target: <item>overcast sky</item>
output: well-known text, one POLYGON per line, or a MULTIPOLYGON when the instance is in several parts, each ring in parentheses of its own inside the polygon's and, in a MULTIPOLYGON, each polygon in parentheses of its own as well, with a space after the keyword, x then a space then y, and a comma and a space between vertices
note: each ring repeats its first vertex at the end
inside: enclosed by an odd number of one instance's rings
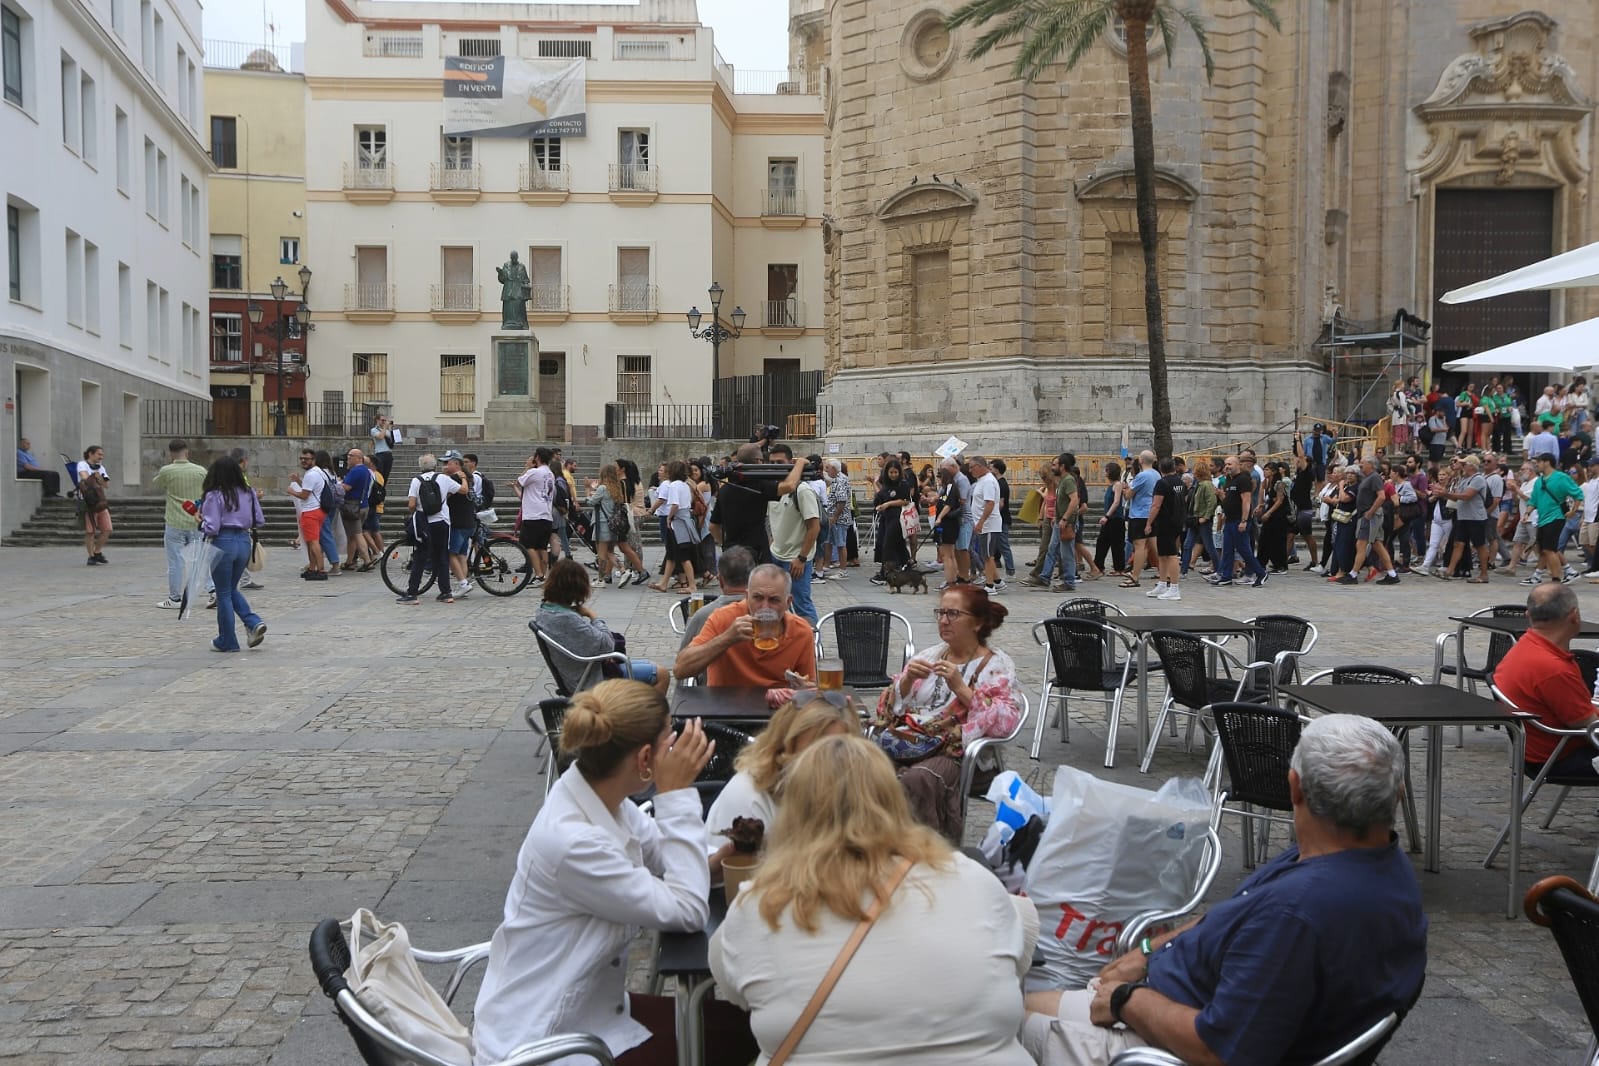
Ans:
MULTIPOLYGON (((787 0, 698 0, 700 20, 714 29, 717 48, 734 67, 750 70, 779 70, 787 67, 787 0)), ((305 0, 210 0, 204 9, 203 36, 209 39, 250 43, 268 43, 264 27, 268 21, 276 24, 275 42, 284 45, 305 39, 305 0)), ((442 7, 452 0, 439 0, 442 7)))

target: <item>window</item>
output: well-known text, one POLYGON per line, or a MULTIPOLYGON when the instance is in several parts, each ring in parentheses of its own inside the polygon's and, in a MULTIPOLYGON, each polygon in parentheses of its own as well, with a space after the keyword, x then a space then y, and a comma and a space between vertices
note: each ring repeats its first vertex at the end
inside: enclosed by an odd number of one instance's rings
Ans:
POLYGON ((470 170, 473 164, 473 141, 471 137, 445 135, 442 141, 442 163, 444 169, 453 171, 470 170))
POLYGON ((89 333, 99 336, 101 327, 100 314, 100 253, 97 245, 85 239, 83 246, 84 327, 89 333))
POLYGON ((671 46, 669 41, 661 38, 644 38, 642 39, 617 39, 615 43, 615 57, 619 60, 671 59, 671 46))
POLYGON ((424 46, 423 37, 419 34, 403 34, 367 33, 363 43, 363 57, 422 58, 424 46))
POLYGON ((798 264, 769 264, 767 270, 767 294, 762 323, 763 327, 792 328, 800 324, 797 299, 798 275, 798 264))
POLYGON ((763 363, 763 372, 768 375, 781 374, 796 374, 802 371, 802 360, 795 358, 764 358, 763 363))
POLYGON ((440 383, 440 411, 447 413, 462 413, 475 411, 475 380, 476 372, 474 355, 440 355, 441 376, 440 383))
POLYGON ((592 41, 587 39, 577 40, 556 40, 544 39, 537 42, 537 54, 539 58, 575 58, 592 59, 592 41))
POLYGON ((188 205, 190 221, 190 231, 194 236, 194 243, 190 246, 197 250, 198 234, 203 232, 201 224, 200 187, 198 182, 191 182, 189 192, 188 205))
POLYGON ((65 234, 66 310, 66 319, 69 324, 81 328, 83 324, 84 302, 83 282, 84 278, 84 267, 82 238, 69 229, 65 234))
POLYGON ((280 264, 287 265, 294 265, 299 263, 300 247, 300 239, 296 237, 280 237, 280 264))
POLYGON ((21 212, 18 207, 8 204, 6 208, 8 243, 8 270, 9 298, 14 301, 20 301, 22 297, 22 251, 21 212))
POLYGON ((357 296, 356 309, 389 309, 387 273, 387 248, 382 246, 367 246, 356 248, 357 268, 357 296))
POLYGON ((155 63, 154 55, 155 43, 154 20, 154 9, 151 0, 141 0, 140 8, 141 48, 141 64, 147 73, 153 72, 155 63))
POLYGON ((144 139, 144 155, 145 211, 151 218, 155 218, 157 213, 157 184, 158 180, 156 148, 149 138, 144 139))
POLYGON ((178 113, 187 122, 189 118, 189 87, 186 68, 188 63, 186 50, 181 46, 177 46, 176 53, 175 72, 178 82, 178 113))
POLYGON ((124 0, 110 0, 110 17, 112 29, 116 32, 119 37, 124 35, 125 28, 124 21, 124 0))
POLYGON ((192 372, 196 358, 193 345, 194 340, 191 319, 191 307, 187 302, 183 302, 180 307, 180 325, 181 365, 184 370, 192 372))
POLYGON ((374 403, 386 403, 388 399, 387 378, 387 355, 383 353, 355 353, 352 358, 352 402, 357 406, 374 403))
POLYGON ((165 34, 165 20, 158 12, 153 15, 153 63, 149 70, 153 80, 158 87, 164 88, 165 76, 165 55, 166 51, 165 34))
POLYGON ((150 359, 161 360, 161 353, 159 347, 160 337, 159 308, 159 290, 155 283, 147 280, 146 293, 146 349, 150 359))
POLYGON ((62 141, 68 149, 76 153, 81 151, 81 97, 80 82, 77 64, 63 52, 60 61, 62 141))
POLYGON ((912 254, 911 273, 913 290, 910 347, 920 349, 942 349, 947 343, 948 333, 949 271, 949 251, 945 249, 912 254))
POLYGON ((188 207, 189 203, 191 184, 186 175, 180 175, 180 192, 179 199, 180 213, 182 217, 181 234, 182 241, 185 246, 192 246, 193 236, 190 223, 191 217, 188 207))
POLYGON ((158 331, 161 359, 164 364, 170 362, 171 345, 170 296, 168 290, 161 288, 158 294, 158 331))
POLYGON ((157 212, 156 216, 159 222, 163 227, 167 226, 169 217, 169 201, 168 197, 169 181, 168 157, 165 152, 157 150, 157 212))
POLYGON ((212 289, 242 289, 242 238, 238 235, 220 235, 212 234, 211 239, 211 248, 213 268, 212 289))
POLYGON ((618 254, 618 299, 616 311, 647 311, 652 309, 650 297, 650 249, 619 249, 618 254))
POLYGON ((497 38, 463 38, 458 40, 458 56, 470 58, 486 58, 497 57, 501 55, 501 41, 497 38))
POLYGON ((649 132, 645 130, 619 130, 619 160, 622 164, 637 166, 647 170, 650 164, 649 132))
POLYGON ((446 247, 441 250, 442 301, 437 305, 440 310, 475 310, 477 306, 476 294, 473 284, 473 249, 469 247, 446 247))
POLYGON ((236 313, 211 313, 211 362, 216 363, 242 362, 244 358, 243 335, 243 316, 236 313))
POLYGON ((93 78, 84 72, 80 80, 80 90, 81 146, 82 158, 91 165, 98 164, 98 110, 96 84, 93 78))
POLYGON ((118 106, 115 110, 116 166, 116 181, 118 190, 126 194, 131 180, 130 137, 130 124, 128 115, 118 106))
POLYGON ((357 166, 359 170, 382 171, 387 170, 386 141, 386 127, 356 127, 357 157, 357 166))
MULTIPOLYGON (((189 112, 185 117, 187 123, 192 129, 196 124, 196 115, 201 97, 199 74, 199 68, 192 59, 186 62, 186 78, 188 85, 189 112)), ((195 313, 196 330, 198 331, 199 311, 195 313)))
POLYGON ((563 253, 561 247, 536 247, 530 249, 529 262, 531 285, 531 308, 535 311, 559 311, 565 309, 565 292, 563 284, 562 267, 563 253))
POLYGON ((537 137, 530 140, 531 162, 536 169, 544 171, 559 171, 562 167, 562 140, 558 137, 537 137))
POLYGON ((802 214, 798 197, 798 160, 790 159, 770 159, 768 163, 768 192, 767 215, 788 216, 802 214))
POLYGON ((131 271, 127 264, 118 262, 118 340, 121 347, 132 348, 132 302, 131 271))
POLYGON ((211 116, 211 155, 216 167, 223 169, 237 169, 237 118, 233 116, 211 116))
POLYGON ((3 91, 5 100, 19 106, 25 106, 25 93, 23 63, 23 35, 22 20, 18 13, 10 7, 0 6, 0 64, 3 68, 3 91))
POLYGON ((652 400, 651 371, 651 356, 623 355, 618 357, 617 402, 623 402, 629 412, 646 412, 650 409, 652 400))

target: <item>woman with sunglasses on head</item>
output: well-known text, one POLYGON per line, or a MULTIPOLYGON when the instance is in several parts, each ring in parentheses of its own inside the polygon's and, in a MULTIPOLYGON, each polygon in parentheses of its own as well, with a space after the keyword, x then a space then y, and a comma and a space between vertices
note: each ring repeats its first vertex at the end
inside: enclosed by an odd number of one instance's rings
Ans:
POLYGON ((899 736, 930 738, 914 746, 929 748, 912 759, 901 756, 898 773, 916 818, 959 845, 964 827, 959 792, 962 759, 967 744, 982 737, 1005 736, 1016 728, 1021 712, 1015 667, 1009 655, 988 645, 988 638, 1007 616, 1007 609, 978 585, 956 585, 942 593, 935 613, 941 642, 916 654, 881 697, 876 714, 877 725, 899 736))

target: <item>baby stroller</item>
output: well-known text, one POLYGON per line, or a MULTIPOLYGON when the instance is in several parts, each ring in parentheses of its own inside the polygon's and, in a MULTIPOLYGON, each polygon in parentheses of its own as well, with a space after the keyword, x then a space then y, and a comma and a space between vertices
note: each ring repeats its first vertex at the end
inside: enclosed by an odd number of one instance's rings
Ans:
POLYGON ((78 488, 77 460, 65 453, 59 453, 67 472, 72 488, 64 495, 70 499, 79 499, 78 488))

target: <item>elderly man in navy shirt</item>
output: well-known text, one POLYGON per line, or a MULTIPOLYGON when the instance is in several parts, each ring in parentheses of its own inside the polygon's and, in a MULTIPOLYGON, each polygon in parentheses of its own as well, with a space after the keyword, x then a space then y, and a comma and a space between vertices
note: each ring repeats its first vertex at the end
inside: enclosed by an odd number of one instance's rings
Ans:
POLYGON ((1395 807, 1403 792, 1403 752, 1390 732, 1368 718, 1329 714, 1306 726, 1292 759, 1289 781, 1298 844, 1248 878, 1233 897, 1173 933, 1145 940, 1140 948, 1110 963, 1085 991, 1030 993, 1020 1039, 1043 1066, 1105 1064, 1125 1048, 1150 1045, 1165 1049, 1193 1066, 1313 1063, 1392 1012, 1405 1012, 1419 992, 1425 969, 1426 920, 1415 875, 1392 830, 1395 807))
POLYGON ((16 462, 17 478, 39 480, 42 484, 44 497, 54 497, 60 495, 60 473, 47 469, 40 465, 39 460, 31 452, 31 442, 26 438, 22 438, 18 441, 16 462))

